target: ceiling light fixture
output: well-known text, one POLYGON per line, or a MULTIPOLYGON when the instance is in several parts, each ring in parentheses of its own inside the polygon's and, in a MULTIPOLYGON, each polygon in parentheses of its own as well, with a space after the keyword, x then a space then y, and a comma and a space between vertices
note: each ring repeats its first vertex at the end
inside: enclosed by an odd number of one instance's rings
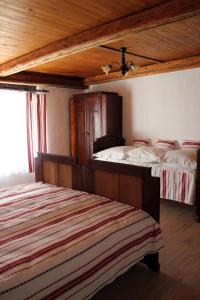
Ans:
POLYGON ((109 64, 101 67, 104 73, 106 73, 107 76, 110 71, 111 71, 113 63, 114 64, 116 64, 120 66, 120 70, 123 76, 127 75, 129 71, 129 70, 134 71, 139 67, 132 61, 126 61, 126 56, 125 58, 126 51, 126 47, 122 47, 121 49, 120 47, 122 57, 121 58, 121 65, 117 62, 112 62, 112 64, 109 64))

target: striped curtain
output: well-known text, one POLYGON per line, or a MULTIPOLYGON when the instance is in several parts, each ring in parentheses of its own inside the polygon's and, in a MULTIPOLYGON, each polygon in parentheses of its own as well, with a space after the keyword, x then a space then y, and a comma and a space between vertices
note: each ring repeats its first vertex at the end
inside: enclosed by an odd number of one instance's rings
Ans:
POLYGON ((26 107, 27 129, 27 138, 28 156, 29 172, 34 172, 35 167, 34 164, 34 157, 37 156, 37 152, 47 152, 46 128, 46 94, 37 94, 29 93, 29 91, 26 95, 26 107))

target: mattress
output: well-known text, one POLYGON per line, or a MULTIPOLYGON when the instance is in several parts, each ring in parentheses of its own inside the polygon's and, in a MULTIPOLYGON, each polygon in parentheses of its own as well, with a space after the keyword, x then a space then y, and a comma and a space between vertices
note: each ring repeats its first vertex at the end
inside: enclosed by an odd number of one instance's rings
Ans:
POLYGON ((153 218, 143 211, 127 205, 94 195, 83 192, 40 183, 33 183, 7 188, 0 190, 0 226, 0 300, 19 299, 89 299, 100 289, 142 259, 145 255, 159 251, 163 245, 160 228, 153 218))
MULTIPOLYGON (((164 163, 151 163, 135 162, 127 160, 106 160, 108 161, 126 164, 133 165, 142 166, 151 168, 151 175, 153 176, 160 177, 160 198, 167 199, 176 201, 191 205, 193 205, 195 201, 195 196, 196 188, 195 190, 196 180, 196 170, 193 168, 188 168, 176 165, 172 165, 164 163)), ((98 160, 102 160, 103 159, 95 158, 98 160)))

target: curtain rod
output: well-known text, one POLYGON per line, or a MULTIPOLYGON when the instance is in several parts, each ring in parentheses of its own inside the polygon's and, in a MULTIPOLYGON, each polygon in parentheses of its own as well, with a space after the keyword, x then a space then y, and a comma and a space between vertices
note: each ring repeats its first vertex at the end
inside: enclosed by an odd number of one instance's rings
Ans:
POLYGON ((37 86, 20 85, 12 84, 4 84, 0 83, 0 89, 11 90, 20 91, 24 91, 32 93, 49 93, 49 90, 43 89, 37 89, 37 86))

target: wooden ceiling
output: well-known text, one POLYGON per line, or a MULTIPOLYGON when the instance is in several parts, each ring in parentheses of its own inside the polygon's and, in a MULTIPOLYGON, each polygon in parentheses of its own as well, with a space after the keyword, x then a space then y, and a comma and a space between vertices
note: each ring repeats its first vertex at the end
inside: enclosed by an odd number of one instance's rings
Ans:
POLYGON ((59 84, 65 86, 71 86, 79 88, 85 85, 115 80, 123 79, 116 64, 107 77, 101 70, 101 66, 117 61, 121 62, 121 54, 98 46, 103 45, 110 48, 119 49, 127 46, 127 51, 134 54, 126 56, 127 60, 133 60, 138 66, 137 70, 129 74, 127 78, 200 66, 200 0, 182 0, 168 1, 144 0, 111 0, 83 0, 79 1, 73 0, 14 0, 0 1, 0 82, 46 83, 53 84, 59 84))

